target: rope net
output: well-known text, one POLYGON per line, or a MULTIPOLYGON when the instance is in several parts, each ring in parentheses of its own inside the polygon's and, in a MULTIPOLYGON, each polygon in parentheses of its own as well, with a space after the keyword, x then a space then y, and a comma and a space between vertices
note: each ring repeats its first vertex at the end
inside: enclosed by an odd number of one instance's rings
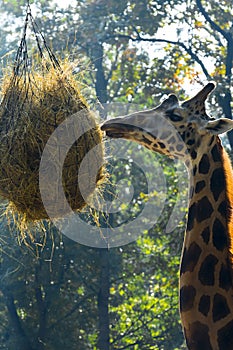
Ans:
MULTIPOLYGON (((86 198, 94 192, 96 188, 104 179, 105 169, 101 166, 97 174, 92 175, 90 170, 95 163, 102 164, 103 160, 102 133, 96 123, 94 114, 89 110, 87 102, 82 95, 77 81, 72 73, 72 65, 67 61, 59 61, 47 44, 45 39, 32 15, 30 6, 28 3, 21 42, 18 48, 12 70, 5 71, 2 83, 2 101, 0 107, 0 196, 9 201, 8 210, 22 222, 27 222, 49 218, 42 202, 39 185, 39 170, 42 153, 49 138, 59 125, 76 113, 74 129, 80 127, 79 131, 86 130, 69 150, 64 163, 62 174, 62 185, 67 200, 72 210, 81 210, 86 204, 86 198), (79 170, 81 162, 91 149, 99 144, 98 151, 93 152, 87 163, 84 183, 82 183, 82 194, 84 189, 85 199, 82 195, 79 186, 79 170), (36 43, 32 49, 30 40, 36 43)), ((55 191, 48 188, 48 195, 49 210, 53 217, 62 217, 67 214, 62 205, 55 206, 60 196, 55 191)), ((54 154, 51 154, 52 163, 54 154)), ((61 148, 65 145, 57 145, 61 148)))

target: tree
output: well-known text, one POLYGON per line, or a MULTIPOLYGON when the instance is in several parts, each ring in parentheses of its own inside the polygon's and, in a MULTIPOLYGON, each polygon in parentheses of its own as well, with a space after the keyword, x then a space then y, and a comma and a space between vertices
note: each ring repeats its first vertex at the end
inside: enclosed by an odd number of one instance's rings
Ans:
POLYGON ((1 225, 1 269, 0 273, 1 279, 0 294, 1 316, 1 349, 28 349, 32 350, 53 349, 62 349, 66 348, 73 349, 81 348, 92 349, 91 338, 97 331, 97 315, 96 311, 99 268, 99 258, 98 253, 89 248, 82 247, 67 239, 62 240, 56 231, 47 229, 47 240, 45 248, 41 252, 36 254, 36 250, 30 252, 28 247, 20 247, 17 241, 15 233, 10 232, 5 220, 1 225))
MULTIPOLYGON (((148 37, 147 32, 143 30, 143 26, 134 27, 132 31, 128 31, 113 36, 128 40, 134 42, 146 42, 167 44, 165 57, 162 61, 169 71, 173 68, 173 72, 170 76, 170 82, 174 83, 181 80, 181 86, 185 81, 183 79, 188 77, 191 82, 194 79, 201 83, 204 79, 200 75, 202 74, 206 80, 213 80, 218 83, 213 103, 216 110, 216 103, 219 111, 214 115, 222 114, 226 117, 232 119, 231 102, 232 104, 232 75, 233 53, 233 30, 231 9, 232 5, 231 1, 226 1, 223 5, 217 6, 216 1, 205 1, 197 0, 187 5, 183 5, 184 12, 182 13, 174 9, 174 15, 170 19, 170 25, 175 23, 177 26, 177 32, 176 39, 172 40, 165 37, 161 38, 157 35, 148 37), (166 64, 168 54, 172 55, 172 59, 166 64), (176 61, 177 68, 173 67, 176 61), (187 66, 190 68, 185 72, 187 66)), ((233 147, 233 133, 229 131, 228 135, 231 148, 233 147)), ((158 65, 158 61, 155 60, 155 70, 158 65)))

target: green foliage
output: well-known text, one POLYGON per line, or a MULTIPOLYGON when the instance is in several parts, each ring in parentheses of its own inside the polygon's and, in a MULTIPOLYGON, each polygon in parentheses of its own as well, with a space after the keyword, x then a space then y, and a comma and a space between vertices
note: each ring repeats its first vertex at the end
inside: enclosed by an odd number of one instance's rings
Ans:
POLYGON ((181 250, 181 244, 183 236, 183 224, 169 235, 164 236, 164 231, 169 218, 169 213, 174 205, 175 201, 172 203, 175 198, 177 189, 176 184, 176 173, 174 168, 168 163, 164 162, 164 158, 159 157, 158 160, 154 159, 155 167, 157 162, 161 159, 168 182, 167 202, 164 208, 163 213, 156 224, 149 232, 145 233, 138 238, 137 242, 119 249, 122 259, 121 268, 118 279, 113 282, 110 289, 111 341, 114 349, 122 349, 126 347, 134 349, 171 349, 180 348, 183 342, 183 338, 179 319, 178 308, 178 297, 177 288, 178 284, 179 254, 181 250), (171 172, 173 172, 174 180, 170 179, 171 172))

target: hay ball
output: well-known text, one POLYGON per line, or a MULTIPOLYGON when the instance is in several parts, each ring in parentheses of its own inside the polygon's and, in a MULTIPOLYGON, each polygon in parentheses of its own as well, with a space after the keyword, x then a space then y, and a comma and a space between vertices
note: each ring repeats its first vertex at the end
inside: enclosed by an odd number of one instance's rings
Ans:
MULTIPOLYGON (((62 70, 52 67, 46 71, 31 71, 30 74, 19 76, 11 76, 6 74, 3 80, 2 87, 3 99, 0 108, 0 195, 9 201, 10 205, 20 216, 29 221, 48 219, 48 215, 44 207, 41 197, 39 185, 39 170, 42 153, 49 138, 60 124, 76 113, 75 117, 81 130, 87 130, 72 146, 66 156, 62 172, 62 185, 68 203, 73 210, 81 210, 86 204, 85 198, 92 194, 95 189, 104 179, 104 169, 102 165, 93 179, 91 169, 96 162, 103 163, 103 156, 102 135, 93 115, 88 108, 87 103, 81 94, 78 84, 67 65, 61 65, 62 70), (80 189, 79 167, 82 161, 91 149, 99 144, 97 149, 90 158, 82 184, 82 193, 80 189)), ((60 199, 53 186, 53 194, 49 187, 47 205, 54 218, 64 216, 66 212, 62 205, 53 206, 60 199)))

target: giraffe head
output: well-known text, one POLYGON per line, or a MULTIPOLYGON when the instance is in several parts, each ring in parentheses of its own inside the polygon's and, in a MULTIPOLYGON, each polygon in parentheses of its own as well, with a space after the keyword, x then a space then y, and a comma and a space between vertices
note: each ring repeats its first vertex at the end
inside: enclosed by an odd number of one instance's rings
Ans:
POLYGON ((177 97, 173 94, 163 101, 159 106, 149 110, 140 111, 135 113, 113 119, 106 122, 101 126, 102 130, 106 132, 106 135, 112 138, 123 138, 135 141, 156 152, 172 157, 183 159, 190 155, 194 158, 197 156, 197 149, 204 144, 208 144, 213 136, 223 133, 233 128, 233 121, 226 118, 221 118, 216 120, 206 114, 205 105, 205 101, 209 94, 216 86, 212 83, 208 83, 196 96, 180 104, 177 97), (202 141, 206 138, 206 142, 202 141))

